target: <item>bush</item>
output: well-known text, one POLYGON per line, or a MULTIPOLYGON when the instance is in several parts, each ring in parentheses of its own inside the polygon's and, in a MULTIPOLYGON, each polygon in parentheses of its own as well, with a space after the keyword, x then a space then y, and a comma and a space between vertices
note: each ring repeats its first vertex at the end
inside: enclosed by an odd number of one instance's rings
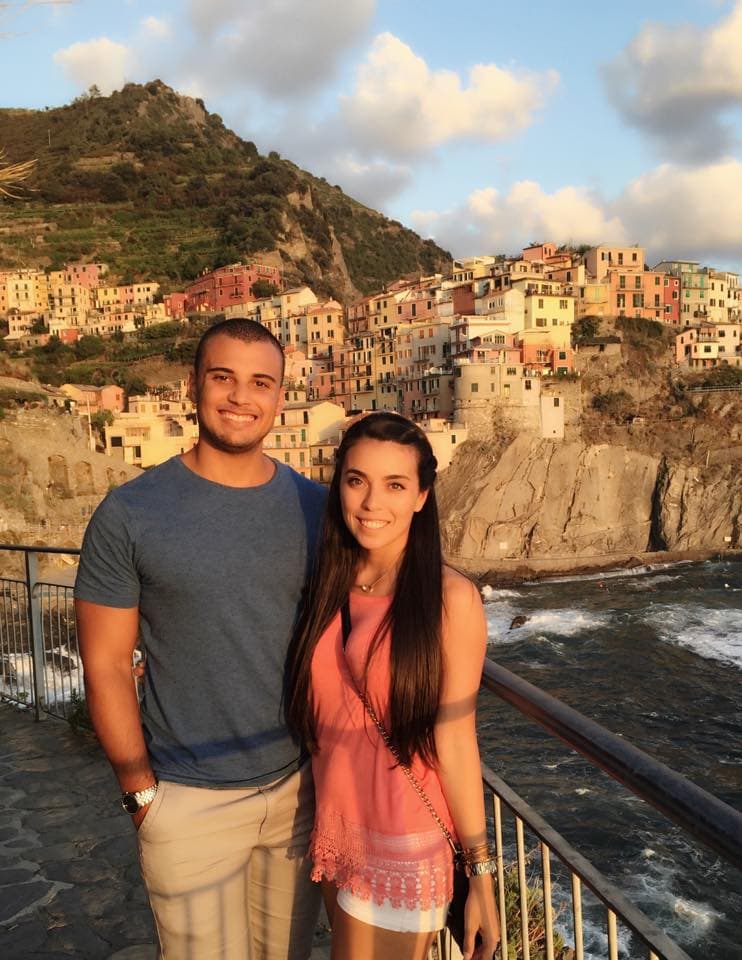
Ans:
POLYGON ((578 319, 572 325, 571 332, 573 345, 577 345, 586 341, 592 340, 599 335, 600 326, 601 322, 600 318, 592 316, 586 316, 578 319))
POLYGON ((629 415, 632 409, 633 401, 630 395, 624 389, 616 391, 608 391, 604 393, 598 393, 593 396, 592 403, 592 408, 612 418, 619 422, 624 421, 629 415))

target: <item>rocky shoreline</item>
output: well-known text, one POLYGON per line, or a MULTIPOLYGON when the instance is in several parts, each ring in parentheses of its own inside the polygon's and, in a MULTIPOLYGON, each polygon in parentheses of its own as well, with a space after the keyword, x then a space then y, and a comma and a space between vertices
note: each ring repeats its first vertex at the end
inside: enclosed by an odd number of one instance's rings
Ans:
POLYGON ((451 564, 465 573, 481 587, 486 585, 496 588, 516 587, 524 583, 541 581, 567 576, 574 577, 589 576, 621 570, 644 572, 648 569, 669 565, 701 563, 721 559, 742 559, 742 550, 721 550, 664 551, 624 554, 605 554, 599 557, 583 558, 555 558, 545 557, 506 559, 496 561, 452 556, 448 558, 451 564))

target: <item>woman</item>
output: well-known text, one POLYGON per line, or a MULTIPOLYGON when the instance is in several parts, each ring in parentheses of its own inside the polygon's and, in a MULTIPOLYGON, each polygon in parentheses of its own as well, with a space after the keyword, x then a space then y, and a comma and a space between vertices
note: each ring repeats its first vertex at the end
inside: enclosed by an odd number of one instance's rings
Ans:
POLYGON ((350 426, 338 450, 319 555, 308 604, 289 657, 287 714, 292 727, 311 749, 318 811, 311 846, 315 880, 321 880, 332 928, 332 960, 423 960, 437 931, 443 927, 452 890, 452 851, 443 831, 403 768, 408 767, 441 821, 463 847, 473 871, 466 907, 466 956, 490 960, 500 935, 494 898, 475 725, 476 701, 486 644, 486 625, 479 593, 469 580, 443 564, 434 489, 436 461, 424 432, 400 415, 381 412, 367 415, 350 426), (373 715, 381 722, 389 741, 378 731, 373 715))

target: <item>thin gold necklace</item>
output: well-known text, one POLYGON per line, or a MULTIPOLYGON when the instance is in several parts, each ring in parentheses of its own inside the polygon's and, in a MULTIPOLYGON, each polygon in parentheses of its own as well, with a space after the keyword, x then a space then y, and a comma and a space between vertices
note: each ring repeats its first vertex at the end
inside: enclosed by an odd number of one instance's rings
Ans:
POLYGON ((361 590, 365 594, 372 593, 374 589, 381 581, 396 565, 399 558, 398 558, 373 581, 369 584, 363 584, 355 583, 354 587, 361 590))

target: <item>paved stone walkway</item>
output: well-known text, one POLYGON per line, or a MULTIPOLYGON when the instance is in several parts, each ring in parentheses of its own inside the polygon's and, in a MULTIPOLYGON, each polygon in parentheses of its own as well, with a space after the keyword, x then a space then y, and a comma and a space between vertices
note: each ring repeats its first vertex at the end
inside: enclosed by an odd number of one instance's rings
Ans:
MULTIPOLYGON (((140 878, 131 824, 118 808, 119 787, 92 734, 73 731, 65 722, 49 719, 36 724, 31 713, 0 702, 0 959, 14 960, 156 960, 152 917, 140 878)), ((329 958, 327 933, 320 927, 311 960, 329 958)))

